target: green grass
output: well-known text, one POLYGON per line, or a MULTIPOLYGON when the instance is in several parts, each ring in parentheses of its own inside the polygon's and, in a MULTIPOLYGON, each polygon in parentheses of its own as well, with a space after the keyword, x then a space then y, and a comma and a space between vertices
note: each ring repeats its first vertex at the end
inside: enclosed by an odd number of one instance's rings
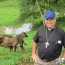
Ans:
POLYGON ((20 14, 19 1, 17 0, 6 0, 1 2, 0 3, 0 27, 11 26, 15 26, 17 22, 16 20, 17 20, 20 14))
MULTIPOLYGON (((0 65, 5 65, 3 64, 8 65, 17 65, 21 63, 21 62, 25 63, 26 62, 33 62, 31 56, 32 51, 33 37, 35 35, 36 31, 29 31, 31 32, 27 32, 28 38, 25 38, 25 43, 28 45, 24 45, 25 51, 24 51, 19 48, 18 48, 16 52, 11 51, 11 53, 9 49, 9 48, 0 47, 0 65)), ((63 49, 62 52, 63 54, 63 49)), ((31 64, 26 64, 29 65, 31 64)), ((23 63, 22 65, 24 65, 23 63)), ((63 63, 62 65, 64 65, 63 63)))
POLYGON ((0 51, 1 49, 0 54, 0 65, 5 65, 3 64, 8 65, 15 65, 21 57, 22 55, 22 53, 15 52, 17 53, 13 52, 10 52, 9 49, 4 48, 0 47, 0 51))
POLYGON ((5 8, 8 7, 19 7, 19 0, 3 0, 5 1, 1 1, 0 4, 0 8, 5 7, 5 8))
POLYGON ((5 8, 0 8, 0 26, 4 26, 2 27, 7 26, 11 26, 15 25, 16 21, 19 16, 20 12, 19 14, 19 8, 14 7, 16 8, 11 7, 7 8, 9 7, 5 8))
POLYGON ((5 65, 3 64, 8 65, 14 65, 18 64, 21 59, 21 61, 26 60, 23 62, 32 62, 31 56, 32 48, 33 37, 35 33, 35 31, 31 32, 33 31, 27 33, 28 37, 29 38, 25 38, 25 43, 28 45, 24 45, 25 49, 25 51, 21 51, 21 49, 19 47, 16 52, 11 51, 11 53, 9 49, 9 48, 0 47, 0 65, 5 65))

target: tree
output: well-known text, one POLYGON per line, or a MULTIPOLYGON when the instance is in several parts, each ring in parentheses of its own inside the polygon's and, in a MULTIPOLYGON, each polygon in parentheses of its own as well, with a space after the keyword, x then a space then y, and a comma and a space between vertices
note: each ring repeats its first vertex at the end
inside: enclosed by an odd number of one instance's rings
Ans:
POLYGON ((23 21, 29 17, 31 17, 32 15, 33 19, 39 19, 37 18, 42 17, 44 13, 48 10, 53 10, 60 14, 64 15, 65 11, 65 0, 19 0, 20 2, 20 6, 21 10, 20 8, 21 15, 20 16, 20 20, 23 21))

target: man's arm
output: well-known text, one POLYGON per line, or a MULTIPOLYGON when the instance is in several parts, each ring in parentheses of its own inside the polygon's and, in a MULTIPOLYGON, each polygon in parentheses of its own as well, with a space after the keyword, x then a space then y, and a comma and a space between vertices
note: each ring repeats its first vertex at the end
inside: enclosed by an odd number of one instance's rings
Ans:
POLYGON ((61 59, 60 57, 58 58, 56 59, 58 60, 62 60, 63 63, 65 59, 65 47, 63 51, 64 52, 61 59))
POLYGON ((35 42, 33 42, 32 53, 32 58, 35 63, 37 60, 37 56, 36 52, 37 48, 37 43, 35 42))
POLYGON ((64 48, 62 58, 63 59, 65 60, 65 33, 64 31, 63 38, 63 44, 64 48))
POLYGON ((64 52, 62 58, 63 59, 64 58, 65 60, 65 49, 64 47, 64 52))

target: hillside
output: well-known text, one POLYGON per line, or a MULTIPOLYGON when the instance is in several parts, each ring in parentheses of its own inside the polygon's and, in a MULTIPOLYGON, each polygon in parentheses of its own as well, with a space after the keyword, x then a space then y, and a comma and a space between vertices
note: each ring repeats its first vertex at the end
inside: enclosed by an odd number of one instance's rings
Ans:
POLYGON ((3 26, 1 27, 8 26, 15 26, 17 22, 16 21, 18 18, 20 14, 19 1, 17 0, 4 0, 0 2, 0 27, 3 26))

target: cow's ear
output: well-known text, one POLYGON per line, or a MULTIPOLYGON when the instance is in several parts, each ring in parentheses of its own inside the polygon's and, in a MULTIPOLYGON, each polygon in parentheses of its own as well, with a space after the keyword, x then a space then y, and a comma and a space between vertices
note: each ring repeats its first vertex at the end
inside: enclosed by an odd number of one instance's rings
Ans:
POLYGON ((25 37, 29 37, 28 36, 24 31, 25 37))

